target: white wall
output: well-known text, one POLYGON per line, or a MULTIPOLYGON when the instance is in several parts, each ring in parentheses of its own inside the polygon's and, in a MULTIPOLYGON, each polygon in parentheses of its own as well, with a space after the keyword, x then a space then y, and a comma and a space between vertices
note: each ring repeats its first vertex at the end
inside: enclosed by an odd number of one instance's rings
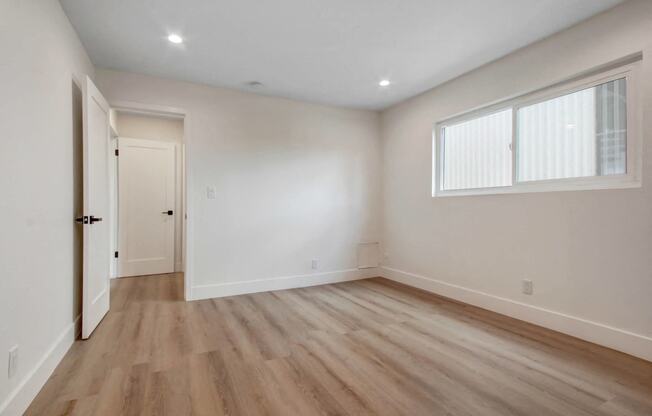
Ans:
POLYGON ((162 117, 128 113, 116 111, 116 125, 119 135, 123 137, 138 138, 167 141, 181 144, 183 141, 184 129, 183 120, 179 118, 168 118, 162 117))
POLYGON ((98 70, 99 87, 110 101, 126 101, 184 108, 188 113, 184 138, 189 161, 188 196, 188 246, 190 251, 187 266, 192 277, 193 297, 207 297, 361 276, 357 271, 357 244, 379 240, 380 169, 379 117, 378 113, 334 108, 121 72, 98 70), (209 185, 216 189, 216 199, 207 199, 206 189, 209 185), (311 259, 319 259, 319 270, 311 270, 311 259))
POLYGON ((0 388, 0 414, 7 405, 6 414, 20 414, 40 385, 74 339, 74 320, 80 313, 80 283, 78 250, 80 241, 74 225, 75 208, 80 202, 80 147, 81 140, 80 121, 80 90, 73 87, 73 76, 81 80, 87 74, 93 74, 94 69, 58 2, 54 0, 3 0, 0 4, 0 98, 0 125, 2 129, 0 144, 0 231, 0 388), (12 378, 7 378, 7 350, 16 343, 19 347, 18 373, 12 378), (33 373, 35 382, 29 383, 10 404, 9 399, 33 373))
POLYGON ((175 206, 175 271, 183 271, 183 252, 182 248, 183 234, 183 198, 184 194, 183 189, 183 145, 184 127, 183 120, 178 118, 169 118, 155 117, 121 112, 117 112, 116 121, 116 125, 119 137, 147 139, 154 140, 171 142, 175 143, 175 169, 176 173, 175 192, 176 197, 175 206))
POLYGON ((652 117, 652 1, 633 0, 581 24, 481 68, 383 112, 381 123, 383 147, 383 241, 388 257, 385 261, 384 275, 477 304, 652 359, 652 154, 650 148, 652 117), (570 76, 640 51, 644 52, 642 89, 644 117, 643 187, 639 189, 439 198, 431 198, 431 142, 434 123, 455 114, 507 97, 549 85, 570 76), (521 281, 525 278, 534 280, 535 296, 521 295, 521 281))
MULTIPOLYGON (((643 188, 637 189, 431 199, 431 136, 433 123, 450 115, 547 84, 632 53, 644 50, 643 103, 646 116, 652 109, 652 62, 649 58, 652 35, 652 2, 633 0, 617 8, 384 112, 380 123, 376 113, 333 108, 126 73, 99 70, 98 81, 108 99, 182 107, 189 112, 186 139, 191 167, 188 192, 191 203, 193 274, 196 298, 315 281, 303 277, 347 278, 361 276, 355 272, 357 243, 379 240, 382 215, 387 276, 435 290, 641 355, 652 334, 652 186, 652 154, 648 151, 651 117, 645 117, 643 188), (519 293, 522 277, 535 280, 535 296, 527 297, 519 293), (206 199, 206 186, 215 186, 217 199, 206 199), (310 270, 311 259, 320 259, 320 269, 310 270), (381 161, 384 184, 381 204, 381 161), (294 277, 281 282, 273 277, 294 277)), ((72 221, 79 202, 79 123, 79 94, 71 80, 95 71, 56 0, 6 0, 0 3, 0 97, 0 122, 3 138, 0 142, 0 212, 0 272, 0 412, 8 404, 7 414, 19 414, 70 344, 79 307, 79 239, 72 221), (6 350, 19 344, 19 373, 7 380, 6 350), (9 403, 14 393, 30 376, 32 381, 9 403)))

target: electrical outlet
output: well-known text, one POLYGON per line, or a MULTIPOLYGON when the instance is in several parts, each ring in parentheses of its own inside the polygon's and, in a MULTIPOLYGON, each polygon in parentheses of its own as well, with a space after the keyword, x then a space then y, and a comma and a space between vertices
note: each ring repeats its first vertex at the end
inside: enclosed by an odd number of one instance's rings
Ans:
POLYGON ((311 263, 311 267, 313 270, 317 270, 319 266, 319 261, 317 259, 313 259, 311 263))
POLYGON ((14 376, 17 370, 18 360, 18 345, 16 345, 9 349, 8 366, 8 377, 11 378, 14 376))
POLYGON ((532 295, 533 293, 533 281, 528 279, 524 279, 522 282, 522 293, 526 294, 527 295, 532 295))
POLYGON ((208 186, 206 189, 206 193, 207 199, 211 199, 212 200, 216 199, 216 191, 215 187, 211 186, 208 186))

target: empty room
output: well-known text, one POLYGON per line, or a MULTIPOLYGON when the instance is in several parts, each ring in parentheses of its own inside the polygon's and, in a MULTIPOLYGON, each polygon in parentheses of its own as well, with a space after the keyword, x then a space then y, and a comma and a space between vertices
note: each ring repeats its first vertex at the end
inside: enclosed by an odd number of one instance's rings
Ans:
POLYGON ((170 415, 585 416, 652 416, 652 0, 156 0, 0 0, 0 219, 0 416, 170 415))

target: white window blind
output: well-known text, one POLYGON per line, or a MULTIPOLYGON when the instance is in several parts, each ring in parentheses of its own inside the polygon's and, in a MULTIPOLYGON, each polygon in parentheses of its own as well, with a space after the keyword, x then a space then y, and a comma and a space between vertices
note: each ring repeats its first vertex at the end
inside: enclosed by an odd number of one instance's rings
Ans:
POLYGON ((626 173, 626 85, 624 79, 620 79, 521 108, 517 112, 518 181, 529 181, 620 174, 626 173))
POLYGON ((512 109, 507 109, 502 111, 469 120, 443 128, 442 152, 443 174, 442 189, 447 190, 481 188, 507 186, 511 184, 511 155, 510 146, 512 139, 512 109))

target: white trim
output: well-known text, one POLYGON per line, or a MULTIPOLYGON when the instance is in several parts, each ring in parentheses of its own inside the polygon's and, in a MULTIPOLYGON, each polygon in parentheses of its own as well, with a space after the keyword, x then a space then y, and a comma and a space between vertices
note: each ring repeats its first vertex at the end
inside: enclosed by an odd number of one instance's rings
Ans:
POLYGON ((379 268, 367 268, 365 269, 348 269, 328 272, 290 276, 277 277, 266 279, 258 279, 239 282, 233 282, 195 286, 192 288, 193 300, 215 298, 245 294, 289 289, 305 287, 363 279, 379 276, 379 268))
POLYGON ((596 322, 539 307, 478 291, 427 277, 388 267, 380 267, 380 273, 382 277, 431 292, 439 295, 531 323, 600 345, 620 351, 652 362, 652 338, 596 322))
MULTIPOLYGON (((118 161, 116 156, 115 158, 115 151, 118 150, 118 137, 116 136, 111 138, 110 146, 109 179, 110 216, 111 230, 110 242, 111 248, 110 278, 113 279, 117 278, 118 264, 118 260, 115 256, 115 252, 118 251, 118 167, 118 161)), ((112 108, 111 114, 115 114, 112 108)))
POLYGON ((637 55, 620 60, 620 64, 608 64, 588 74, 573 77, 563 82, 556 83, 548 87, 495 102, 442 120, 435 123, 432 136, 432 197, 441 197, 565 191, 641 188, 642 168, 642 103, 639 96, 641 63, 642 55, 637 55), (530 181, 519 181, 517 173, 518 153, 517 126, 519 109, 557 97, 594 87, 617 79, 627 79, 627 174, 530 181), (450 190, 442 190, 443 172, 442 132, 444 128, 476 118, 490 115, 508 109, 512 110, 512 184, 508 186, 450 190))
POLYGON ((462 196, 499 195, 550 192, 581 191, 616 189, 626 189, 641 188, 643 183, 639 180, 634 180, 626 175, 611 175, 607 176, 582 178, 570 178, 544 181, 522 182, 517 185, 488 188, 465 189, 444 191, 432 196, 436 198, 442 198, 462 196))
POLYGON ((110 289, 110 285, 107 287, 106 287, 93 299, 92 304, 95 304, 100 298, 106 294, 108 288, 109 289, 110 289))
POLYGON ((176 107, 152 104, 147 104, 138 102, 126 101, 113 101, 111 103, 112 109, 122 113, 151 116, 158 116, 164 118, 182 119, 188 114, 184 109, 176 107))
POLYGON ((184 151, 184 176, 183 193, 184 215, 184 226, 182 227, 183 237, 183 246, 184 250, 183 255, 184 279, 184 300, 190 300, 194 298, 192 292, 194 273, 194 216, 192 215, 194 211, 194 200, 189 190, 194 178, 191 154, 192 144, 192 115, 186 112, 184 120, 184 151))
POLYGON ((7 416, 22 415, 27 409, 38 393, 45 384, 55 369, 62 360, 72 345, 79 334, 81 329, 80 320, 81 316, 77 316, 74 321, 67 326, 48 349, 34 367, 14 389, 0 406, 0 416, 7 416))

